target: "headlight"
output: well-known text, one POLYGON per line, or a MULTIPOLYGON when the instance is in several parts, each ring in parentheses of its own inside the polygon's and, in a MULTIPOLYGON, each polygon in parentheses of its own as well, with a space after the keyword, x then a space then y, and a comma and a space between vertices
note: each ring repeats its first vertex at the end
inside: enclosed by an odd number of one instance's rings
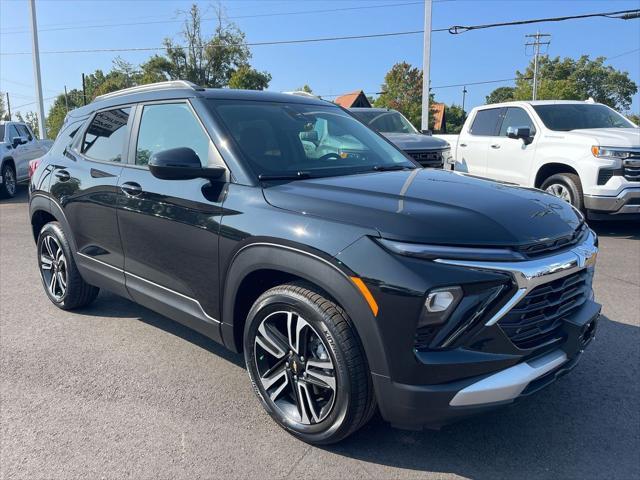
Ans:
POLYGON ((442 154, 443 163, 455 163, 453 157, 451 153, 451 148, 447 148, 443 150, 442 149, 441 156, 442 154))
POLYGON ((394 241, 386 239, 376 239, 380 244, 388 250, 394 253, 407 256, 429 259, 447 259, 468 260, 491 261, 517 261, 526 259, 519 252, 506 248, 479 248, 459 247, 439 245, 419 244, 394 241))
POLYGON ((592 146, 591 149, 593 156, 600 158, 621 159, 625 159, 630 157, 631 153, 627 151, 610 147, 606 147, 592 146))

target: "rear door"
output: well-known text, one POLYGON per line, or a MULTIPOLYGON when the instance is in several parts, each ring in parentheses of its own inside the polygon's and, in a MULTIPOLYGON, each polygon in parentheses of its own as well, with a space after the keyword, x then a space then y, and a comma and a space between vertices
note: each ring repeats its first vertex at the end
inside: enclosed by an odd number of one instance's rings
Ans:
POLYGON ((210 335, 217 335, 219 312, 218 241, 223 194, 227 191, 225 181, 210 182, 204 179, 180 180, 162 180, 153 176, 147 166, 150 156, 161 151, 181 147, 188 147, 195 151, 204 166, 225 166, 222 159, 189 101, 156 102, 139 105, 131 144, 130 163, 124 167, 119 185, 119 200, 118 219, 124 250, 127 289, 136 301, 210 335))
POLYGON ((497 133, 503 108, 489 108, 477 110, 468 130, 463 130, 460 135, 458 141, 456 164, 455 169, 480 176, 486 176, 487 170, 487 157, 488 151, 497 133))
POLYGON ((134 108, 130 106, 120 106, 99 111, 90 118, 76 136, 73 146, 65 150, 64 154, 55 158, 50 189, 52 198, 63 211, 73 236, 77 252, 76 261, 84 278, 90 283, 126 295, 124 283, 124 259, 117 220, 116 207, 118 196, 118 183, 123 161, 126 157, 131 124, 134 108))
POLYGON ((490 178, 520 185, 527 185, 537 143, 535 139, 536 129, 534 122, 525 110, 520 107, 507 107, 498 135, 493 139, 488 150, 486 176, 490 178), (532 140, 529 144, 521 139, 512 139, 506 136, 508 127, 528 127, 532 135, 532 140))

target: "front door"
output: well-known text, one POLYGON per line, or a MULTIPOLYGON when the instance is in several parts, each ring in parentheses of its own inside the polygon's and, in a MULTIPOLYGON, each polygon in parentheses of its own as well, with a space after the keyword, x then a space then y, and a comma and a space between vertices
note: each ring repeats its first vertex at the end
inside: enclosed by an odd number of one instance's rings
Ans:
POLYGON ((119 200, 118 219, 125 257, 125 272, 127 289, 134 300, 207 334, 217 336, 219 305, 218 240, 223 195, 226 185, 224 181, 212 183, 204 179, 182 180, 162 180, 153 176, 147 166, 150 156, 161 151, 186 146, 196 152, 204 166, 225 166, 189 101, 170 102, 139 105, 130 153, 131 162, 124 167, 119 184, 119 200))
POLYGON ((456 154, 456 162, 455 169, 475 175, 480 176, 486 176, 488 149, 496 132, 502 109, 500 108, 491 108, 487 109, 482 109, 477 111, 468 131, 463 130, 459 136, 456 154))
POLYGON ((529 175, 534 157, 537 142, 535 141, 536 129, 533 122, 525 110, 519 107, 509 107, 506 111, 497 137, 493 137, 488 152, 486 177, 523 186, 527 186, 529 182, 529 175), (507 131, 509 127, 526 127, 530 129, 531 139, 527 141, 507 137, 507 131))

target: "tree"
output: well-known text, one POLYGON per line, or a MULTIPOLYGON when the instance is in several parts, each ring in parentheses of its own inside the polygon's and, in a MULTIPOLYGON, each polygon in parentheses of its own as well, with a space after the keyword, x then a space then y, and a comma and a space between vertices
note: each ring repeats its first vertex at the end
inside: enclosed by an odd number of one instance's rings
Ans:
POLYGON ((247 64, 240 66, 231 76, 229 80, 229 87, 233 89, 263 90, 267 88, 272 77, 268 72, 260 72, 254 69, 247 64))
POLYGON ((63 124, 65 118, 68 112, 73 109, 83 105, 82 91, 77 89, 73 89, 68 92, 66 102, 64 94, 59 95, 54 101, 49 110, 46 120, 47 130, 49 138, 55 138, 63 124))
POLYGON ((515 87, 499 87, 492 91, 486 98, 486 104, 500 103, 514 100, 515 87))
MULTIPOLYGON (((633 95, 639 90, 637 84, 629 78, 628 72, 622 72, 604 64, 606 57, 598 57, 591 60, 588 55, 584 55, 577 59, 543 56, 539 57, 539 76, 538 99, 585 100, 591 97, 596 101, 607 105, 618 110, 626 111, 631 104, 633 95)), ((533 59, 524 72, 516 71, 517 78, 514 93, 514 100, 530 100, 532 95, 533 59)))
POLYGON ((38 114, 32 111, 30 111, 25 114, 25 122, 31 129, 35 136, 39 138, 40 136, 38 120, 38 114))
POLYGON ((453 104, 445 107, 446 132, 449 134, 459 134, 462 129, 466 116, 460 105, 453 104))
POLYGON ((423 78, 422 71, 406 62, 402 62, 394 65, 385 76, 384 82, 381 88, 383 93, 375 100, 374 106, 394 109, 400 111, 417 129, 421 128, 422 90, 422 84, 423 78))
POLYGON ((629 120, 635 124, 635 125, 640 126, 640 115, 638 114, 628 113, 626 116, 629 120))
POLYGON ((230 85, 231 77, 243 67, 244 74, 239 72, 234 79, 234 84, 265 85, 270 81, 270 75, 265 72, 258 72, 248 68, 251 54, 245 40, 245 35, 236 24, 226 20, 221 9, 216 10, 217 24, 212 37, 206 37, 202 31, 202 16, 198 6, 194 3, 188 12, 183 12, 185 19, 181 34, 184 45, 178 45, 168 38, 164 40, 166 55, 155 55, 141 66, 143 75, 151 76, 165 80, 188 80, 204 87, 222 88, 230 85))
POLYGON ((308 84, 304 84, 303 86, 296 89, 295 90, 295 91, 299 91, 306 92, 306 93, 313 94, 313 90, 312 89, 308 84))

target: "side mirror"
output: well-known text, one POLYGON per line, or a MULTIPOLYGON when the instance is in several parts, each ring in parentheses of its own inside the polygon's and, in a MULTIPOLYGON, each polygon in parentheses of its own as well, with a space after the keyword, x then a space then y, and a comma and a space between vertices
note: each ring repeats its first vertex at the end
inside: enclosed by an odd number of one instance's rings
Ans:
POLYGON ((12 144, 13 148, 15 148, 20 145, 25 144, 27 143, 27 139, 25 137, 19 136, 17 137, 13 137, 12 140, 12 144))
POLYGON ((522 127, 507 127, 507 137, 513 139, 520 139, 524 140, 524 143, 527 144, 531 143, 532 139, 530 127, 520 126, 522 127))
POLYGON ((158 152, 151 156, 148 165, 150 171, 156 178, 167 180, 185 180, 198 178, 217 179, 225 175, 226 169, 221 167, 210 168, 202 167, 200 160, 195 151, 187 147, 181 147, 158 152))
POLYGON ((431 136, 433 132, 432 131, 427 129, 428 130, 420 130, 421 133, 427 135, 431 136))
POLYGON ((318 132, 316 130, 312 130, 310 131, 304 131, 300 133, 300 139, 304 141, 308 141, 313 143, 317 143, 319 140, 318 132))

